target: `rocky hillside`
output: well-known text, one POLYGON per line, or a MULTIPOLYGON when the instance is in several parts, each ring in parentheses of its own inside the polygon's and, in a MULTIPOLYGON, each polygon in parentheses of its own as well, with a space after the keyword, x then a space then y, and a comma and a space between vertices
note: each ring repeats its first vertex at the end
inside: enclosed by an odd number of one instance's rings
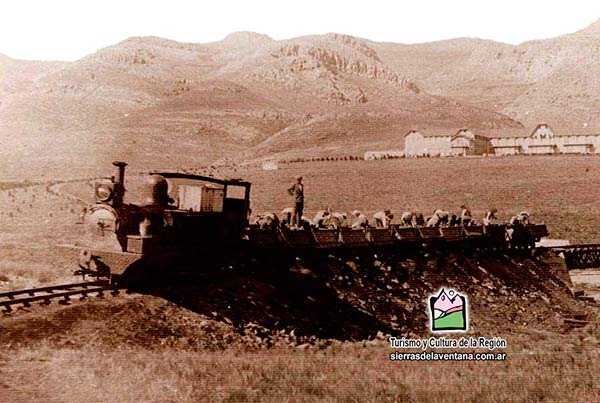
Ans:
POLYGON ((413 77, 421 88, 430 93, 458 99, 506 114, 526 124, 533 124, 544 121, 557 125, 580 127, 587 123, 588 127, 600 127, 600 116, 598 112, 598 85, 597 74, 600 64, 597 56, 600 44, 600 20, 580 31, 550 39, 526 42, 516 46, 484 40, 464 38, 416 45, 403 45, 384 43, 372 43, 383 61, 413 77), (565 115, 569 117, 569 122, 564 122, 565 115))
POLYGON ((523 43, 517 46, 476 39, 460 39, 413 45, 378 43, 346 35, 330 34, 276 41, 264 35, 247 32, 235 33, 218 42, 204 44, 182 43, 155 37, 133 37, 71 63, 19 61, 0 55, 0 136, 5 146, 0 153, 1 168, 6 180, 26 177, 90 175, 115 158, 127 159, 142 168, 200 165, 226 157, 236 159, 361 153, 372 148, 402 148, 402 135, 414 126, 424 129, 465 126, 488 133, 491 129, 516 128, 544 121, 562 127, 600 127, 598 88, 600 21, 581 31, 551 39, 523 43))
MULTIPOLYGON (((9 146, 2 151, 2 162, 8 167, 19 167, 20 161, 29 161, 28 176, 68 174, 62 167, 75 167, 75 173, 95 173, 97 168, 116 158, 124 158, 146 167, 166 167, 196 165, 226 156, 232 157, 242 152, 253 156, 302 146, 295 154, 308 154, 325 148, 335 151, 339 143, 352 143, 359 152, 393 137, 393 147, 401 147, 400 135, 414 125, 455 126, 456 122, 474 127, 494 128, 520 125, 506 116, 422 91, 409 75, 385 62, 367 41, 344 35, 332 34, 275 41, 265 36, 248 32, 232 34, 220 42, 205 44, 187 44, 154 37, 132 38, 71 63, 44 63, 3 60, 2 91, 0 95, 0 135, 9 146), (22 65, 19 75, 6 66, 22 65)), ((1 169, 15 177, 23 174, 19 169, 1 169)))

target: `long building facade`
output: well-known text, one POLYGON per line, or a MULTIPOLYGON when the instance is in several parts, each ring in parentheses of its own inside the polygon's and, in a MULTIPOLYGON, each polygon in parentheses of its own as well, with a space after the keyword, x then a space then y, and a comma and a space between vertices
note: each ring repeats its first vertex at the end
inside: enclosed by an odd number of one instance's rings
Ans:
POLYGON ((486 155, 493 154, 493 145, 488 137, 476 134, 467 129, 461 129, 451 138, 450 142, 451 154, 455 156, 486 155))
POLYGON ((538 124, 530 134, 522 131, 507 133, 497 132, 491 135, 478 134, 468 129, 464 128, 457 131, 451 130, 431 132, 416 130, 409 131, 405 136, 405 157, 464 156, 484 155, 555 154, 600 154, 600 132, 593 133, 589 130, 580 130, 578 133, 572 130, 557 134, 546 124, 538 124))
POLYGON ((481 135, 475 134, 468 129, 464 128, 457 131, 438 131, 433 133, 429 133, 425 131, 412 130, 405 135, 405 156, 409 157, 458 156, 484 155, 493 153, 493 148, 489 138, 481 135))
POLYGON ((546 124, 539 124, 529 136, 519 136, 491 138, 491 142, 493 146, 495 154, 500 155, 535 154, 585 154, 600 153, 600 134, 587 133, 583 132, 579 133, 570 132, 558 134, 554 133, 550 126, 546 124))

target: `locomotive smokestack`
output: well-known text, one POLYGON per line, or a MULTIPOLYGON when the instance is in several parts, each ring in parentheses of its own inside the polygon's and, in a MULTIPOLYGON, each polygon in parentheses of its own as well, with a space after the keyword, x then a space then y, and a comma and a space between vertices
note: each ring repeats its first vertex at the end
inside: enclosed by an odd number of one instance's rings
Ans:
POLYGON ((127 165, 127 163, 120 161, 114 161, 113 164, 117 169, 116 175, 114 177, 114 187, 115 193, 113 203, 113 205, 118 206, 122 204, 125 190, 124 186, 125 168, 127 165))
POLYGON ((117 171, 115 177, 115 183, 119 183, 124 186, 124 182, 125 168, 127 165, 127 163, 120 161, 114 161, 113 164, 116 168, 117 166, 117 171))

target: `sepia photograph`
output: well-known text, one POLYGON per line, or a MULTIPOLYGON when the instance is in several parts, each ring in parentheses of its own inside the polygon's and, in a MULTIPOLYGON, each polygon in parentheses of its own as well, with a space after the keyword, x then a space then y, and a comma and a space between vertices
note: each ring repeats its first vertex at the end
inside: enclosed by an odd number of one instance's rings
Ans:
POLYGON ((346 1, 115 1, 25 0, 0 3, 0 403, 376 402, 594 402, 600 400, 600 5, 587 1, 346 1))

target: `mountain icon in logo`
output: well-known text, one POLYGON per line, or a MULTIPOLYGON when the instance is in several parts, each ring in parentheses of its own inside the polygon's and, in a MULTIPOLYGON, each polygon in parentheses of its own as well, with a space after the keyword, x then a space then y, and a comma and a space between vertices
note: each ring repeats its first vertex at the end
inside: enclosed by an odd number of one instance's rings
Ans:
POLYGON ((429 297, 430 318, 430 327, 433 332, 458 331, 467 331, 467 300, 466 296, 460 294, 452 289, 441 289, 437 295, 433 295, 429 297))

